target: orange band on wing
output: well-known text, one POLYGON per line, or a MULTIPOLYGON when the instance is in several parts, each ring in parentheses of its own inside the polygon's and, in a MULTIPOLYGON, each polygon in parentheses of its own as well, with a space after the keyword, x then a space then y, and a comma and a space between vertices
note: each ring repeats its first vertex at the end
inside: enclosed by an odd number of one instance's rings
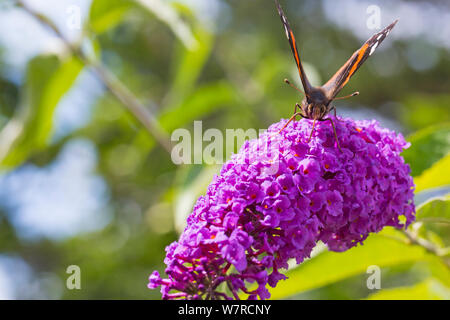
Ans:
POLYGON ((350 71, 342 85, 342 88, 348 82, 350 78, 354 73, 358 67, 363 57, 369 46, 369 44, 367 43, 363 45, 358 54, 358 56, 350 71))
POLYGON ((294 50, 295 56, 296 61, 298 66, 300 66, 300 62, 297 49, 296 46, 295 38, 293 33, 291 29, 290 33, 291 37, 294 50))

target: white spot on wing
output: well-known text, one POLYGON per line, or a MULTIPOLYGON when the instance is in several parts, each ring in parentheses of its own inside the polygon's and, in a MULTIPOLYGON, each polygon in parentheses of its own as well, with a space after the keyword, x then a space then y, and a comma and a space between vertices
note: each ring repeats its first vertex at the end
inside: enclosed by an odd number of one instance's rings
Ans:
POLYGON ((370 51, 369 56, 371 56, 377 47, 378 46, 378 42, 376 42, 372 47, 370 51))
POLYGON ((286 26, 284 26, 286 35, 289 40, 289 32, 286 26))

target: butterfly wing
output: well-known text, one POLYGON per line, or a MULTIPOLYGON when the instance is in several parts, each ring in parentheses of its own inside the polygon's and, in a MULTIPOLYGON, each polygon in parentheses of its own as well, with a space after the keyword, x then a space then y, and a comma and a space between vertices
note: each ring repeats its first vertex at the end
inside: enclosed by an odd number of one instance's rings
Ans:
POLYGON ((296 62, 303 87, 307 96, 311 90, 311 86, 304 71, 300 58, 299 52, 294 35, 287 19, 280 5, 277 0, 275 0, 276 5, 282 22, 286 33, 287 38, 289 42, 296 62))
POLYGON ((346 85, 349 80, 353 75, 359 68, 375 50, 386 37, 395 25, 398 20, 394 21, 394 22, 378 33, 377 33, 367 40, 360 49, 353 53, 351 57, 322 88, 325 91, 327 98, 331 100, 334 99, 341 89, 346 85))

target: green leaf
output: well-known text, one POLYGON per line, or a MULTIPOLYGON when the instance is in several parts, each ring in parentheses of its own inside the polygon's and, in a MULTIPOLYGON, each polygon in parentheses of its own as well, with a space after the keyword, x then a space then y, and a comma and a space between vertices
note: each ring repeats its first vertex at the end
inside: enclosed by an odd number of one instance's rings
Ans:
POLYGON ((425 170, 430 167, 436 162, 450 152, 450 123, 444 123, 446 124, 435 125, 419 131, 409 136, 407 140, 411 143, 411 147, 404 151, 402 154, 406 162, 410 164, 413 176, 418 176, 425 170))
POLYGON ((119 23, 120 23, 123 17, 134 4, 134 2, 130 0, 93 0, 90 8, 89 19, 89 28, 96 33, 102 33, 114 27, 119 23))
POLYGON ((169 130, 181 127, 188 123, 202 118, 214 111, 218 111, 222 107, 228 106, 236 101, 234 89, 226 82, 217 82, 202 86, 195 90, 193 94, 187 97, 183 102, 161 114, 160 119, 161 126, 169 130))
POLYGON ((2 166, 9 167, 17 166, 25 160, 33 152, 45 147, 50 137, 53 123, 53 114, 60 100, 72 86, 77 77, 83 68, 83 64, 77 59, 72 57, 62 62, 57 56, 38 56, 30 61, 27 68, 24 103, 15 118, 13 118, 0 134, 0 162, 2 166), (12 125, 16 130, 10 130, 12 125))
POLYGON ((430 168, 424 171, 420 176, 415 178, 414 181, 416 186, 415 191, 416 192, 432 188, 435 188, 450 185, 450 152, 447 155, 438 161, 430 168))
POLYGON ((187 23, 184 22, 178 14, 174 7, 160 0, 93 0, 90 10, 88 25, 91 31, 98 33, 103 33, 114 27, 122 21, 124 17, 131 9, 136 8, 140 11, 149 12, 159 20, 167 25, 188 50, 195 50, 199 44, 187 23))
POLYGON ((183 99, 193 91, 205 64, 211 53, 213 42, 213 36, 206 30, 200 26, 195 30, 195 35, 198 41, 198 45, 193 49, 189 50, 183 47, 181 47, 175 51, 177 55, 174 66, 175 70, 174 80, 168 95, 168 100, 165 107, 169 109, 173 108, 174 105, 178 105, 183 99))
POLYGON ((215 175, 220 171, 220 166, 214 165, 205 167, 195 166, 185 166, 180 168, 177 174, 178 176, 176 185, 178 186, 175 191, 173 196, 175 229, 180 233, 183 231, 186 226, 188 216, 192 211, 194 205, 197 200, 205 191, 215 175))
POLYGON ((146 10, 147 10, 154 15, 161 21, 165 23, 172 31, 188 50, 195 50, 199 44, 193 34, 189 26, 180 17, 175 9, 175 7, 161 0, 134 0, 139 4, 146 10))
POLYGON ((373 300, 446 300, 450 299, 450 289, 435 279, 431 278, 413 286, 407 287, 400 287, 392 289, 384 289, 369 296, 368 299, 373 300))
POLYGON ((443 284, 448 287, 450 287, 450 275, 449 268, 445 261, 445 260, 440 257, 434 256, 435 257, 431 257, 427 264, 430 271, 430 276, 437 279, 438 280, 443 284))
POLYGON ((448 111, 448 107, 450 103, 450 95, 446 94, 439 94, 435 93, 429 94, 420 93, 418 94, 414 94, 408 95, 403 104, 405 108, 399 108, 397 111, 400 119, 410 127, 418 129, 432 125, 438 122, 442 123, 450 121, 450 114, 448 111))
MULTIPOLYGON (((236 100, 236 95, 233 88, 227 82, 218 82, 216 83, 211 83, 198 88, 194 93, 189 96, 183 101, 176 106, 163 112, 159 117, 159 122, 164 129, 168 132, 172 131, 196 120, 202 119, 213 112, 218 111, 223 108, 234 104, 236 100)), ((152 148, 155 142, 153 138, 149 136, 147 131, 141 130, 139 134, 136 138, 136 144, 143 148, 148 149, 152 148)))
POLYGON ((450 224, 450 192, 448 195, 433 198, 425 202, 416 208, 416 218, 419 220, 432 218, 441 219, 447 219, 450 224))
POLYGON ((416 209, 416 214, 417 220, 423 223, 419 229, 420 235, 435 243, 435 246, 444 247, 450 243, 450 193, 446 194, 448 195, 432 198, 420 205, 416 209))
POLYGON ((383 267, 398 265, 411 262, 424 260, 428 257, 425 251, 422 247, 408 245, 397 240, 385 237, 381 235, 372 235, 365 241, 363 246, 359 246, 342 253, 328 251, 324 252, 313 258, 304 262, 297 267, 287 272, 288 279, 277 284, 276 288, 271 289, 272 299, 284 299, 308 290, 319 288, 332 283, 340 281, 359 274, 365 273, 368 267, 372 265, 383 267))

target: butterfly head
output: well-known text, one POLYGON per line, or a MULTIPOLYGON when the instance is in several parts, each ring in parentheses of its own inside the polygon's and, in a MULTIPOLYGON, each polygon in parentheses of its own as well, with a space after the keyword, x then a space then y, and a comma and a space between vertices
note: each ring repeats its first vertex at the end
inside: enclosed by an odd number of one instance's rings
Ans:
POLYGON ((329 111, 329 106, 331 101, 327 98, 325 94, 321 88, 312 88, 311 92, 304 98, 301 104, 301 108, 306 118, 319 120, 324 118, 329 111))

